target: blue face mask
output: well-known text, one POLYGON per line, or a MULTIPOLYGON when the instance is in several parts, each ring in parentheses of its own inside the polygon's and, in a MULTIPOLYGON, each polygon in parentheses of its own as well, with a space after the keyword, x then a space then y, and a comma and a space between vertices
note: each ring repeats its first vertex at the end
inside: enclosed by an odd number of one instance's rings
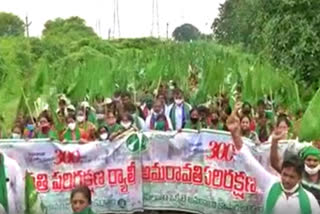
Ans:
POLYGON ((27 124, 26 128, 30 131, 33 131, 34 129, 34 125, 32 124, 27 124))

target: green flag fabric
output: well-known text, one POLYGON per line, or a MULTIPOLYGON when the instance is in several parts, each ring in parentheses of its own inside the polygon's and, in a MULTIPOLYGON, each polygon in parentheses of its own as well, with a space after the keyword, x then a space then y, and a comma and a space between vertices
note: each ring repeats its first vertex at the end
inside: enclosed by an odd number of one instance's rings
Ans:
POLYGON ((39 196, 35 188, 35 186, 32 178, 29 172, 26 173, 25 184, 25 214, 45 214, 47 213, 45 208, 43 204, 42 204, 39 196))
MULTIPOLYGON (((276 182, 272 187, 269 193, 267 198, 265 207, 264 214, 272 214, 273 212, 273 210, 278 200, 283 192, 280 182, 276 182)), ((298 193, 299 201, 301 214, 310 214, 311 212, 311 207, 310 202, 308 196, 304 190, 300 184, 300 186, 298 190, 297 189, 298 193)))
POLYGON ((96 214, 92 211, 91 207, 88 207, 86 208, 80 212, 75 212, 72 214, 96 214))
POLYGON ((8 208, 8 203, 7 184, 6 186, 7 181, 6 177, 4 161, 4 157, 0 152, 0 204, 2 205, 6 212, 8 212, 9 206, 8 208))

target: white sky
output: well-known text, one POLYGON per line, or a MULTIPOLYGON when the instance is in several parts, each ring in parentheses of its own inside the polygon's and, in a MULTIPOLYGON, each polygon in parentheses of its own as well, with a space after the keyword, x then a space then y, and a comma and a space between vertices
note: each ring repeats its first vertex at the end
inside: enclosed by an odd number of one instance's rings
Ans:
MULTIPOLYGON (((40 36, 46 21, 59 17, 63 18, 67 18, 71 16, 78 16, 86 20, 87 25, 91 26, 98 34, 104 38, 108 38, 108 29, 113 29, 113 16, 114 0, 0 0, 0 11, 9 12, 14 13, 24 20, 27 14, 32 23, 29 30, 31 36, 40 36), (100 31, 97 26, 100 20, 100 31)), ((169 22, 169 36, 171 36, 173 30, 178 26, 185 23, 190 23, 194 25, 203 33, 211 33, 210 27, 214 19, 218 14, 219 4, 226 0, 158 0, 160 33, 161 37, 166 37, 166 23, 169 22)), ((120 37, 132 38, 133 37, 145 37, 151 35, 152 23, 152 4, 153 0, 118 0, 119 4, 120 37)), ((154 31, 157 36, 157 28, 155 23, 154 31)))

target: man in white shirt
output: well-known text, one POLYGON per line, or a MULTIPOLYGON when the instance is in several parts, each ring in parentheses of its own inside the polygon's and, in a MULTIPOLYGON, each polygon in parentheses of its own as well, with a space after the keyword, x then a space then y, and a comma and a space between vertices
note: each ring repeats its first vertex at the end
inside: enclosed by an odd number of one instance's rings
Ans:
MULTIPOLYGON (((267 190, 265 193, 264 214, 280 214, 284 213, 293 214, 320 214, 320 208, 315 197, 301 186, 302 175, 304 168, 303 162, 296 156, 292 156, 285 160, 284 161, 281 167, 281 179, 271 174, 264 169, 253 156, 250 151, 249 148, 244 145, 241 137, 240 128, 240 122, 236 115, 232 113, 227 122, 228 129, 230 130, 237 152, 235 156, 235 160, 240 159, 246 164, 246 167, 250 167, 254 173, 259 187, 263 190, 267 190)), ((274 139, 281 139, 285 133, 279 132, 275 132, 273 136, 274 139)))
POLYGON ((188 103, 184 102, 184 99, 183 94, 181 90, 177 90, 174 95, 174 103, 169 106, 168 111, 168 115, 167 115, 170 119, 174 129, 177 130, 179 130, 183 128, 186 123, 186 121, 190 119, 190 113, 191 107, 188 103))

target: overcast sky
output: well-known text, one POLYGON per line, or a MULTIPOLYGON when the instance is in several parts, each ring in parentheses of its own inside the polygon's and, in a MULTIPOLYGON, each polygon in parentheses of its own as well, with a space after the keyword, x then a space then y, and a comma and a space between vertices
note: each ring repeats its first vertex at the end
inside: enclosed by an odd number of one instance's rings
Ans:
MULTIPOLYGON (((32 23, 30 27, 30 36, 41 36, 44 24, 47 20, 54 19, 58 17, 65 18, 72 16, 79 16, 86 20, 87 25, 91 26, 98 34, 104 38, 108 38, 108 30, 113 28, 114 0, 0 0, 0 11, 10 12, 15 14, 24 20, 27 14, 32 23)), ((159 24, 161 38, 166 36, 166 26, 169 22, 169 37, 174 29, 174 28, 184 23, 190 23, 194 25, 203 33, 211 33, 210 27, 214 19, 218 14, 219 5, 226 0, 158 0, 159 24)), ((130 38, 135 37, 145 37, 151 35, 152 25, 152 10, 153 0, 118 0, 119 7, 120 37, 130 38)), ((156 14, 155 16, 154 35, 157 35, 156 14)))

